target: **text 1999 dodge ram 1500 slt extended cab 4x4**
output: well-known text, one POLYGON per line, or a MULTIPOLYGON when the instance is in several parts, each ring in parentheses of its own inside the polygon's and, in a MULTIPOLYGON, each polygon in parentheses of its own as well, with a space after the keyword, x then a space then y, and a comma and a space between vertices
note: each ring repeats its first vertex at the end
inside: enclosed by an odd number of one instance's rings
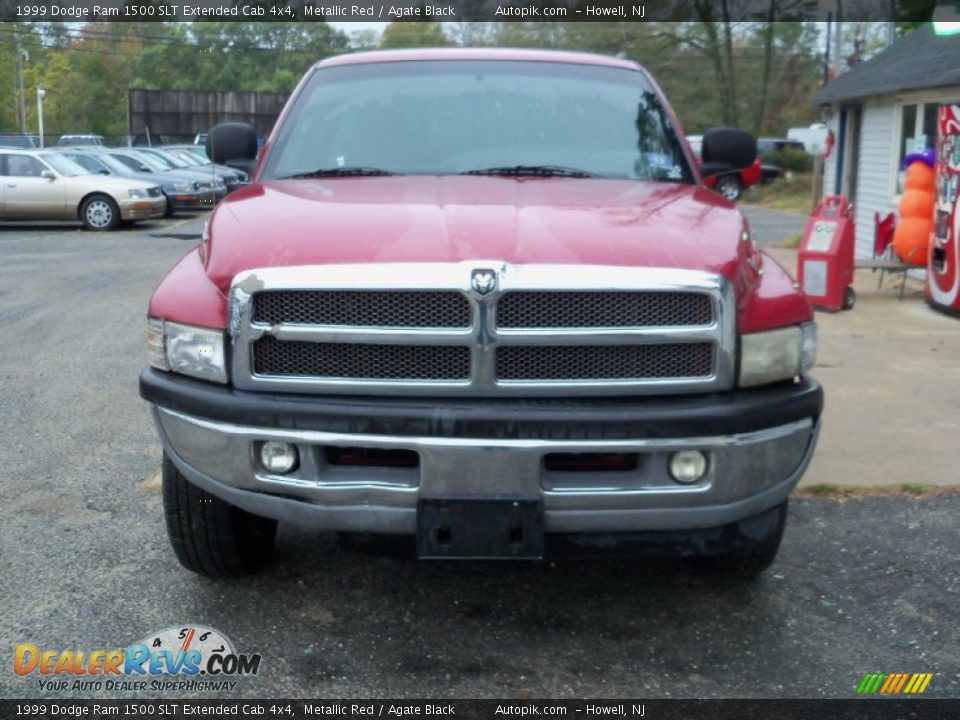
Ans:
MULTIPOLYGON (((408 535, 422 558, 540 558, 555 542, 578 548, 662 546, 716 570, 753 576, 772 562, 781 540, 788 497, 812 457, 823 400, 821 388, 810 376, 816 341, 811 306, 782 267, 756 249, 740 211, 703 185, 702 175, 752 163, 755 140, 740 130, 718 129, 705 133, 699 169, 661 91, 642 68, 625 60, 570 53, 457 49, 359 54, 322 60, 300 82, 259 155, 251 184, 227 197, 215 211, 202 240, 159 284, 147 314, 150 367, 140 375, 141 396, 151 403, 163 445, 163 498, 170 540, 184 567, 218 577, 253 571, 270 555, 278 519, 334 531, 408 535)), ((207 146, 214 161, 252 165, 258 154, 254 128, 234 123, 212 129, 207 146)))

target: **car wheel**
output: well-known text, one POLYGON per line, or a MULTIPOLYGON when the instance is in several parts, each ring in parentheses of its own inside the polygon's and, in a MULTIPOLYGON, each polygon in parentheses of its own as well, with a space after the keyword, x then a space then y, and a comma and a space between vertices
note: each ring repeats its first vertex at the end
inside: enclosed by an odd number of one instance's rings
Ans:
POLYGON ((734 175, 728 175, 718 178, 716 183, 715 190, 728 200, 735 201, 739 199, 742 193, 742 184, 739 178, 734 175))
POLYGON ((843 305, 843 310, 852 310, 856 302, 856 295, 855 290, 851 287, 847 287, 844 292, 843 305))
POLYGON ((218 578, 242 576, 256 571, 266 563, 272 553, 277 527, 277 521, 254 515, 229 504, 190 483, 179 471, 169 457, 164 452, 162 466, 163 504, 168 535, 176 556, 182 566, 198 574, 218 578))
POLYGON ((174 213, 173 205, 168 196, 165 200, 165 207, 163 217, 168 218, 173 217, 174 213))
POLYGON ((120 223, 121 218, 118 206, 113 199, 105 195, 94 195, 85 199, 81 206, 80 213, 81 220, 86 230, 103 231, 115 229, 120 223))
POLYGON ((786 522, 788 503, 784 503, 760 515, 738 523, 733 531, 732 546, 720 554, 695 557, 691 559, 693 566, 699 571, 719 577, 737 580, 745 580, 755 578, 768 568, 776 558, 781 544, 786 522))

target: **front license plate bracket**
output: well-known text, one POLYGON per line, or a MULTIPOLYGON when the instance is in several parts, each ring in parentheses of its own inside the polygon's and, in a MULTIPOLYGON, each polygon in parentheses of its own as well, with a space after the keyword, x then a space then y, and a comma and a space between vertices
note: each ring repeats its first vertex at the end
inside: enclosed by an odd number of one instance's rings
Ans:
POLYGON ((421 559, 539 559, 543 558, 544 538, 543 508, 540 500, 482 499, 432 499, 419 501, 417 516, 417 553, 421 559))

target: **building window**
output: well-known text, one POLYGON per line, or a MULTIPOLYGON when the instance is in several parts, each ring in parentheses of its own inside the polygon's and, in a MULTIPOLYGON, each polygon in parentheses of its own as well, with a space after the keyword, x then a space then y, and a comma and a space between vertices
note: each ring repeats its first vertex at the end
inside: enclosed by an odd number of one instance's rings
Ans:
POLYGON ((902 192, 906 169, 905 164, 906 155, 936 146, 937 134, 937 121, 940 104, 935 102, 927 103, 903 105, 900 108, 900 123, 898 153, 898 160, 896 171, 895 195, 899 196, 902 192))
POLYGON ((917 117, 917 104, 902 105, 900 117, 900 134, 898 146, 898 156, 896 186, 896 195, 902 194, 905 175, 905 159, 907 154, 913 152, 917 117))

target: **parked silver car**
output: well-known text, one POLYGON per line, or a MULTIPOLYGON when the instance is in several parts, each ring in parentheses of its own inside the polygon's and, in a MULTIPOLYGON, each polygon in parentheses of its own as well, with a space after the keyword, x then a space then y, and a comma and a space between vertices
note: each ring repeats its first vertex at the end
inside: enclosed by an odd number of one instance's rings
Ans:
POLYGON ((154 183, 131 179, 115 178, 91 173, 56 151, 18 150, 0 149, 0 220, 80 220, 88 230, 108 230, 116 228, 121 222, 161 217, 165 211, 166 201, 159 187, 154 183))

